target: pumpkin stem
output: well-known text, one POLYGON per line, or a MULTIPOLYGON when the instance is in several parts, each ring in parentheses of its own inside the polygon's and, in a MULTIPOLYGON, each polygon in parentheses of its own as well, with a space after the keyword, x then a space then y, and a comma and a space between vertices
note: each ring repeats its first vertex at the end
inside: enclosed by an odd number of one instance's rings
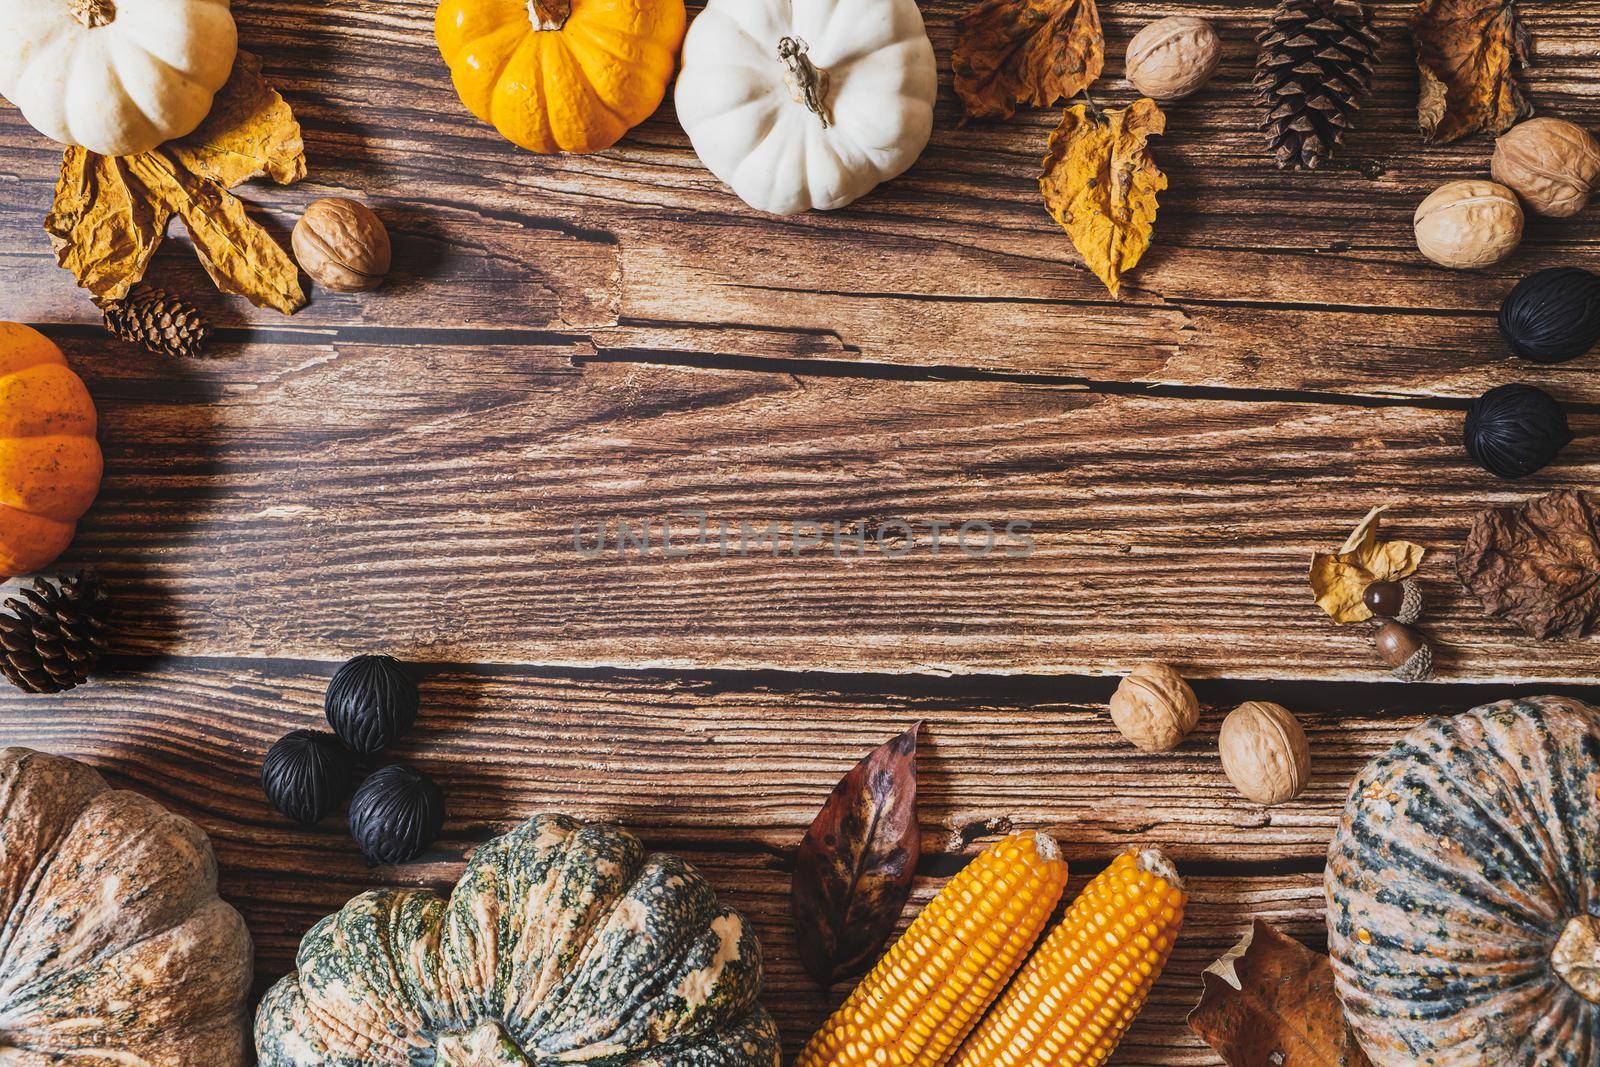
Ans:
POLYGON ((790 36, 785 36, 778 42, 777 53, 787 70, 785 80, 795 101, 804 104, 819 120, 823 128, 828 128, 832 123, 826 104, 829 81, 827 72, 816 67, 808 58, 808 46, 803 40, 790 36))
POLYGON ((513 1041, 495 1024, 485 1022, 470 1031, 439 1035, 435 1043, 435 1062, 438 1067, 527 1067, 529 1061, 513 1041))
POLYGON ((529 0, 528 4, 530 20, 535 28, 541 31, 553 31, 561 29, 571 12, 571 0, 529 0))
POLYGON ((1576 992, 1591 1003, 1600 1004, 1600 917, 1584 914, 1571 919, 1557 942, 1551 957, 1553 969, 1576 992))
POLYGON ((108 25, 116 19, 116 10, 113 0, 69 0, 68 5, 69 13, 86 28, 93 29, 108 25))

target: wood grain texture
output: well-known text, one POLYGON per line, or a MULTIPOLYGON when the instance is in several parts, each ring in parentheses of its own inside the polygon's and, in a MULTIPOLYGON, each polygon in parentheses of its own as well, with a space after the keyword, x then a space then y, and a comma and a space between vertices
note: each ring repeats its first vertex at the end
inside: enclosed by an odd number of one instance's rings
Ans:
MULTIPOLYGON (((463 113, 432 45, 428 6, 389 0, 288 0, 240 7, 242 34, 295 104, 306 126, 314 178, 298 189, 250 187, 274 227, 284 232, 312 195, 360 192, 377 203, 397 233, 395 284, 379 299, 322 294, 294 321, 211 300, 222 321, 293 329, 432 325, 441 328, 571 327, 606 348, 679 357, 710 353, 831 360, 1228 388, 1305 389, 1365 396, 1468 397, 1514 374, 1548 384, 1573 400, 1600 398, 1582 368, 1534 369, 1511 358, 1493 332, 1492 312, 1515 279, 1538 267, 1591 259, 1600 243, 1600 211, 1571 220, 1532 220, 1524 252, 1490 273, 1454 273, 1428 265, 1411 244, 1410 212, 1441 181, 1486 173, 1488 139, 1424 148, 1415 127, 1415 82, 1402 2, 1378 6, 1385 38, 1376 90, 1350 143, 1328 171, 1282 174, 1262 151, 1248 83, 1261 8, 1231 4, 1121 2, 1104 5, 1110 63, 1098 95, 1115 104, 1132 96, 1117 76, 1126 39, 1148 19, 1182 10, 1211 17, 1224 36, 1224 66, 1203 94, 1176 105, 1157 155, 1170 176, 1155 247, 1123 302, 1110 300, 1042 209, 1034 180, 1054 111, 1025 112, 1009 122, 960 125, 947 69, 960 0, 935 0, 923 6, 942 70, 934 143, 912 171, 845 211, 775 221, 749 211, 699 166, 668 105, 611 151, 588 157, 537 158, 516 150, 463 113), (1308 329, 1307 310, 1336 312, 1308 329)), ((0 279, 14 318, 81 323, 93 313, 64 273, 53 271, 39 225, 59 155, 9 111, 0 116, 0 190, 0 279)), ((1527 80, 1540 112, 1600 124, 1593 41, 1600 0, 1531 5, 1525 16, 1542 54, 1527 80)), ((155 276, 203 294, 207 286, 184 250, 163 254, 155 276)))
POLYGON ((118 652, 340 659, 353 646, 388 644, 419 660, 892 672, 1118 673, 1147 658, 1171 659, 1194 677, 1382 679, 1368 627, 1336 627, 1315 607, 1304 575, 1313 550, 1335 548, 1372 504, 1395 503, 1391 528, 1436 550, 1424 568, 1444 678, 1586 681, 1600 676, 1600 642, 1537 642, 1482 614, 1451 578, 1451 555, 1477 509, 1557 486, 1594 486, 1600 416, 1579 414, 1569 460, 1512 487, 1472 467, 1459 446, 1460 413, 1428 409, 1110 395, 1008 381, 896 381, 608 362, 572 342, 448 348, 255 343, 232 359, 183 367, 67 339, 101 406, 108 478, 65 563, 97 566, 118 590, 118 652), (833 529, 869 531, 864 548, 834 554, 833 529), (825 524, 820 544, 795 543, 806 522, 825 524), (998 534, 989 554, 981 528, 958 534, 966 521, 987 522, 998 534), (998 536, 1010 522, 1030 523, 1026 538, 998 536), (618 548, 618 521, 628 523, 634 543, 618 548), (670 556, 662 547, 662 520, 674 526, 670 556), (709 516, 703 544, 692 511, 709 516))
POLYGON ((979 849, 1010 829, 1039 828, 1058 836, 1075 872, 1073 892, 1116 853, 1135 843, 1161 845, 1187 874, 1193 894, 1185 933, 1155 999, 1115 1062, 1123 1065, 1212 1063, 1181 1025, 1199 994, 1198 974, 1260 914, 1315 944, 1320 940, 1320 857, 1342 801, 1343 783, 1369 757, 1430 711, 1458 710, 1461 690, 1437 689, 1438 704, 1397 687, 1344 687, 1341 708, 1327 704, 1328 687, 1302 691, 1318 774, 1303 800, 1268 811, 1242 801, 1225 782, 1215 759, 1216 700, 1237 701, 1256 691, 1202 686, 1208 704, 1201 730, 1175 754, 1141 754, 1116 737, 1102 703, 1060 700, 1058 680, 864 680, 856 689, 800 684, 784 676, 678 678, 657 673, 437 669, 421 682, 423 712, 416 731, 391 753, 431 772, 445 789, 449 814, 444 838, 422 861, 400 868, 367 869, 336 817, 311 830, 297 829, 267 807, 257 780, 259 761, 274 739, 289 729, 317 726, 331 664, 179 661, 170 664, 124 663, 93 685, 51 701, 0 700, 0 745, 22 744, 79 757, 201 823, 220 856, 223 895, 244 911, 257 947, 258 986, 291 967, 294 945, 312 922, 361 890, 394 883, 449 888, 469 850, 537 811, 554 810, 626 824, 654 847, 683 853, 706 871, 724 899, 747 912, 760 930, 769 965, 768 1003, 793 1052, 846 990, 824 997, 810 986, 791 938, 788 887, 794 847, 833 784, 868 748, 916 720, 927 723, 919 761, 925 854, 907 919, 979 849))

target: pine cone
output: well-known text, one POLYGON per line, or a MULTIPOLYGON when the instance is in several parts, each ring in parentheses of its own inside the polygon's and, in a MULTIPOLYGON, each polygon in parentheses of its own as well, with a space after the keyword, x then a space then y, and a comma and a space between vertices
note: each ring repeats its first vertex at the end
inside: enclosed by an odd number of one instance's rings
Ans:
POLYGON ((211 328, 196 307, 158 288, 138 292, 120 301, 113 302, 104 308, 105 327, 115 336, 155 353, 178 358, 189 358, 199 355, 211 328))
POLYGON ((1334 150, 1368 94, 1379 36, 1371 29, 1371 11, 1358 0, 1281 0, 1268 29, 1256 38, 1260 46, 1255 79, 1258 103, 1269 112, 1262 125, 1280 168, 1316 169, 1334 150))
POLYGON ((108 596, 99 578, 82 574, 61 579, 58 586, 43 577, 35 580, 32 587, 21 590, 21 598, 7 598, 4 603, 10 613, 0 613, 0 671, 16 686, 28 693, 53 693, 71 689, 85 680, 107 645, 108 596))

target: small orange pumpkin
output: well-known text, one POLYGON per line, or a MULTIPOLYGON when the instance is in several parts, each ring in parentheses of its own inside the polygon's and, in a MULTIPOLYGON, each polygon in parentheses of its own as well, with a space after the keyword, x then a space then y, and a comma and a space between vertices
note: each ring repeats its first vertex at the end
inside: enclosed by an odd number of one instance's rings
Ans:
POLYGON ((685 0, 442 0, 436 12, 435 35, 461 100, 475 116, 493 125, 509 141, 535 152, 594 152, 608 147, 658 109, 673 74, 686 26, 685 0))
POLYGON ((97 495, 103 471, 102 455, 96 439, 96 411, 84 382, 69 368, 60 349, 40 332, 21 324, 0 322, 0 574, 8 577, 39 570, 54 561, 70 544, 78 521, 97 495))

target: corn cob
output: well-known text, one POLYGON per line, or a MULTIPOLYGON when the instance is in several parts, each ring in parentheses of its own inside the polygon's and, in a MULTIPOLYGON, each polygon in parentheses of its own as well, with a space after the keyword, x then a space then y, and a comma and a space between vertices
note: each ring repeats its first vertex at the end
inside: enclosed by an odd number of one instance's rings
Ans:
POLYGON ((1043 930, 1067 885, 1067 866, 1052 838, 1040 833, 1018 833, 986 849, 944 887, 802 1051, 795 1067, 862 1067, 869 1064, 893 1067, 942 1067, 1018 967, 1043 930))
POLYGON ((1172 950, 1182 919, 1186 895, 1173 865, 1157 850, 1125 852, 1087 886, 959 1052, 953 1067, 1094 1067, 1106 1061, 1138 1013, 1172 950))

